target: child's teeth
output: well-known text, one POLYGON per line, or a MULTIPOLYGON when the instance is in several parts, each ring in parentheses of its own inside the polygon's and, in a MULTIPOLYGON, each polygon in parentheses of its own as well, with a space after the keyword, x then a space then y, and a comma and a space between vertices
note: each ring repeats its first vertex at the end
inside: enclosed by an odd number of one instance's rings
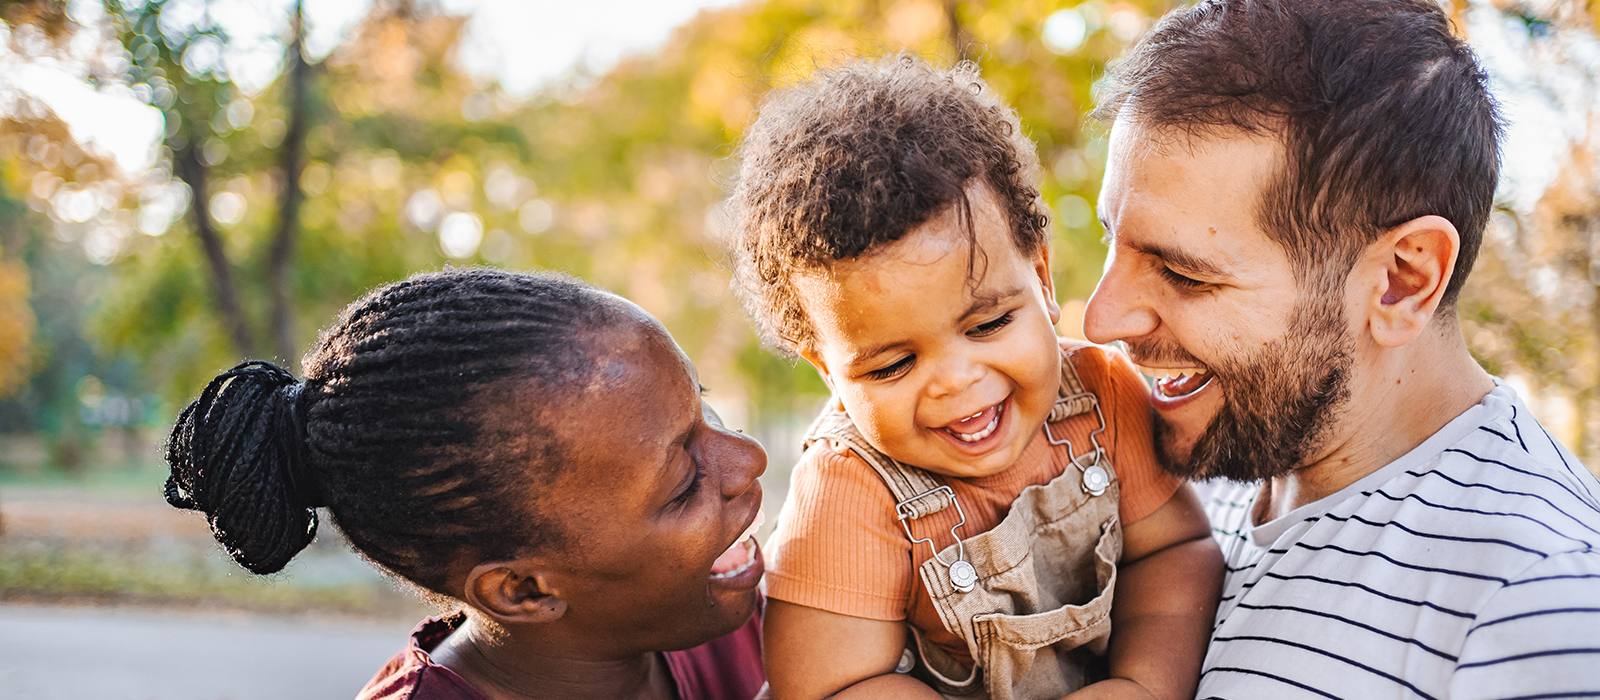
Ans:
POLYGON ((967 442, 975 442, 980 441, 993 433, 997 427, 999 422, 1000 416, 997 412, 988 425, 981 430, 974 433, 963 433, 950 431, 960 439, 967 442))

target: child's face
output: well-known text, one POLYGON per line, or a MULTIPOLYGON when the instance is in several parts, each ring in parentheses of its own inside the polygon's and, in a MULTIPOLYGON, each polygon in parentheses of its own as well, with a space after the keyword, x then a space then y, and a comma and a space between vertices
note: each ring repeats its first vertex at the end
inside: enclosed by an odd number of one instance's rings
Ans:
POLYGON ((953 207, 882 250, 795 278, 800 301, 815 331, 815 345, 800 352, 821 373, 859 429, 875 447, 899 461, 949 476, 974 477, 1000 473, 1016 461, 1048 415, 1059 387, 1059 352, 1053 326, 1060 314, 1053 295, 1047 248, 1023 254, 1014 244, 1004 212, 988 185, 967 188, 976 238, 976 257, 969 275, 969 239, 953 207))

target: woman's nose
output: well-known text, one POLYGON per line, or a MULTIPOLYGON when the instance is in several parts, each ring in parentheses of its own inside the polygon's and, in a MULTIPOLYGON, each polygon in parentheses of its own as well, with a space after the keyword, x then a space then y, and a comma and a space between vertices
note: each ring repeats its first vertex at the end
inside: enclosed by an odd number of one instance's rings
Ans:
POLYGON ((1138 338, 1154 332, 1159 323, 1157 314, 1146 301, 1145 291, 1129 266, 1120 262, 1114 248, 1109 254, 1103 275, 1086 307, 1083 324, 1084 337, 1093 342, 1101 343, 1138 338))
POLYGON ((757 482, 757 478, 766 470, 767 456, 762 446, 753 438, 741 432, 718 431, 713 457, 722 467, 721 492, 725 498, 732 499, 744 494, 757 482))

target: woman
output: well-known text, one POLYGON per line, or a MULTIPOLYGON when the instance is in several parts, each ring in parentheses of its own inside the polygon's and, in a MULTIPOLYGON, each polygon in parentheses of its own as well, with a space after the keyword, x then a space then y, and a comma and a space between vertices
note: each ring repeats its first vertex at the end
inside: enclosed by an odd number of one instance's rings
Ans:
POLYGON ((421 624, 410 642, 368 685, 361 698, 751 698, 762 683, 758 646, 760 554, 754 543, 766 456, 756 442, 724 427, 702 400, 694 368, 655 319, 625 300, 564 277, 473 269, 424 274, 376 290, 348 307, 304 359, 304 383, 269 363, 247 362, 216 378, 179 418, 168 447, 170 504, 206 513, 215 537, 240 564, 258 574, 276 572, 313 539, 322 506, 361 554, 431 596, 459 602, 457 613, 421 624))

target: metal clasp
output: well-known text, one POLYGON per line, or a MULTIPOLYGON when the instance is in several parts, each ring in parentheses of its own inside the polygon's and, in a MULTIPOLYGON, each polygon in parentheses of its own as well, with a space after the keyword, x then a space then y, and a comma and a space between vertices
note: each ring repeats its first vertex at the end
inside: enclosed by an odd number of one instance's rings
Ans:
POLYGON ((899 521, 913 545, 920 543, 927 543, 932 551, 933 558, 946 568, 952 587, 963 593, 972 591, 977 579, 976 570, 964 557, 964 545, 957 531, 965 525, 966 518, 962 509, 949 486, 938 487, 896 503, 896 510, 899 521), (947 493, 961 520, 950 529, 950 533, 956 544, 957 549, 955 561, 947 562, 940 557, 940 550, 930 538, 917 538, 911 532, 907 520, 912 518, 912 512, 909 508, 909 504, 941 492, 947 493))
MULTIPOLYGON (((1045 424, 1046 439, 1053 445, 1064 445, 1068 448, 1069 459, 1082 473, 1082 490, 1092 496, 1102 495, 1110 486, 1110 475, 1101 464, 1105 451, 1098 441, 1098 437, 1107 429, 1100 403, 1096 397, 1093 405, 1099 426, 1088 436, 1094 449, 1083 455, 1077 455, 1069 438, 1056 438, 1050 430, 1050 422, 1045 424), (1091 460, 1085 465, 1085 459, 1091 460)), ((1060 398, 1057 403, 1066 402, 1085 396, 1093 398, 1092 394, 1083 393, 1060 398)))

